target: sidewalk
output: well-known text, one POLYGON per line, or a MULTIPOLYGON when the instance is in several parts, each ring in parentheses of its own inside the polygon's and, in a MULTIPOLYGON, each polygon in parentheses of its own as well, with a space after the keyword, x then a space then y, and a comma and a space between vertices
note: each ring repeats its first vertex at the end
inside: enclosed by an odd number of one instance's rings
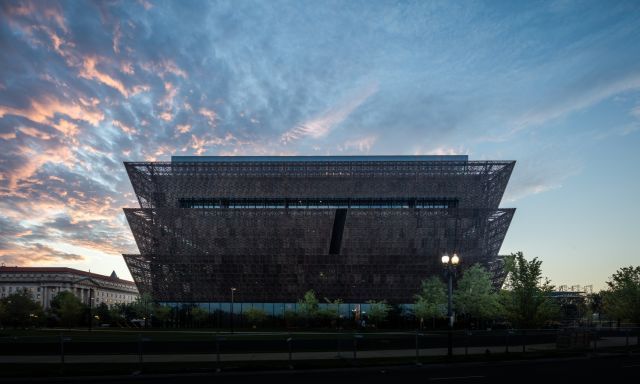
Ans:
MULTIPOLYGON (((120 354, 116 355, 65 355, 65 363, 139 363, 140 356, 136 354, 120 354)), ((217 362, 217 354, 143 354, 143 361, 147 363, 180 362, 217 362)), ((289 360, 289 352, 276 352, 274 353, 250 353, 220 354, 220 362, 239 361, 262 361, 289 360)), ((325 352, 293 352, 291 356, 292 361, 313 360, 354 359, 354 351, 346 349, 339 353, 335 351, 325 352)), ((416 357, 416 349, 402 349, 400 350, 365 350, 356 352, 357 359, 379 358, 416 357)), ((14 363, 45 364, 60 363, 60 355, 33 355, 31 356, 0 356, 0 363, 14 363)), ((487 347, 469 347, 466 352, 470 355, 478 355, 487 353, 496 354, 507 352, 505 346, 489 346, 487 347)), ((609 337, 598 339, 597 348, 621 346, 626 346, 627 337, 609 337)), ((419 355, 423 357, 430 356, 445 356, 448 348, 426 348, 419 350, 419 355)), ((526 352, 547 351, 558 349, 554 343, 526 345, 526 352)), ((455 347, 452 354, 460 356, 465 354, 465 347, 455 347)), ((509 352, 522 352, 522 345, 516 346, 512 344, 509 348, 509 352)), ((629 339, 630 344, 637 340, 629 339)))

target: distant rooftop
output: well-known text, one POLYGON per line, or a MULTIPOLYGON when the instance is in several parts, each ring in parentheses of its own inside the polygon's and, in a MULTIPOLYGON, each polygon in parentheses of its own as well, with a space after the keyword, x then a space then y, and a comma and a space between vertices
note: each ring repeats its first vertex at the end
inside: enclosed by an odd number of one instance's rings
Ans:
POLYGON ((418 155, 414 156, 408 155, 382 155, 378 156, 171 156, 171 163, 216 162, 372 162, 377 161, 400 162, 450 161, 468 161, 468 155, 418 155))
POLYGON ((117 282, 132 286, 135 286, 135 283, 131 281, 118 278, 114 270, 110 276, 103 275, 65 267, 29 267, 7 266, 2 265, 0 268, 0 273, 14 273, 18 274, 29 273, 33 274, 37 273, 48 274, 71 274, 80 275, 92 278, 117 282))

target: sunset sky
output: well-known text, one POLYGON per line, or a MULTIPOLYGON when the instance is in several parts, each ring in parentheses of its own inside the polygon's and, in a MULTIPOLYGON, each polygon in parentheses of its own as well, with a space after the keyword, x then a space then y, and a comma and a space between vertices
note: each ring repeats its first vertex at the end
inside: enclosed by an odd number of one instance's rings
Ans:
POLYGON ((122 161, 169 160, 171 155, 247 155, 468 154, 471 160, 517 160, 516 167, 501 206, 518 208, 500 253, 523 251, 526 257, 543 259, 543 271, 556 285, 591 284, 598 290, 618 267, 640 264, 640 2, 636 1, 343 1, 139 1, 0 1, 0 261, 6 265, 67 266, 130 278, 121 253, 138 253, 121 208, 138 206, 122 161))

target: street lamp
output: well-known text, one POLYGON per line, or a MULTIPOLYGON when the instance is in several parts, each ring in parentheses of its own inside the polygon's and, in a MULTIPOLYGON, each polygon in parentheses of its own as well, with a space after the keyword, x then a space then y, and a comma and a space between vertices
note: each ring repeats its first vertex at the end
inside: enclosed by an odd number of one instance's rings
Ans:
POLYGON ((452 302, 453 277, 455 273, 456 268, 460 261, 460 259, 455 252, 451 258, 446 253, 440 258, 444 268, 444 273, 448 280, 448 307, 447 314, 449 322, 448 327, 448 356, 452 358, 452 333, 453 325, 452 302))
POLYGON ((234 293, 236 290, 235 286, 230 288, 231 292, 231 304, 230 323, 231 333, 235 332, 234 331, 233 324, 234 308, 234 293))

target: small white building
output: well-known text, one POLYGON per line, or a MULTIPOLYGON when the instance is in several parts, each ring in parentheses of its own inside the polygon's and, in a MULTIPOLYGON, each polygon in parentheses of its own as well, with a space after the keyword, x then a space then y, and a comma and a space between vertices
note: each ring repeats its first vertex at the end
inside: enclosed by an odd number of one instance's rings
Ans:
POLYGON ((0 266, 0 299, 16 292, 26 289, 32 294, 34 300, 39 301, 45 309, 49 308, 52 299, 61 291, 70 291, 85 304, 94 307, 104 303, 110 306, 119 303, 132 303, 138 296, 138 291, 134 282, 120 279, 116 276, 115 271, 109 276, 102 275, 64 267, 14 267, 0 266))

